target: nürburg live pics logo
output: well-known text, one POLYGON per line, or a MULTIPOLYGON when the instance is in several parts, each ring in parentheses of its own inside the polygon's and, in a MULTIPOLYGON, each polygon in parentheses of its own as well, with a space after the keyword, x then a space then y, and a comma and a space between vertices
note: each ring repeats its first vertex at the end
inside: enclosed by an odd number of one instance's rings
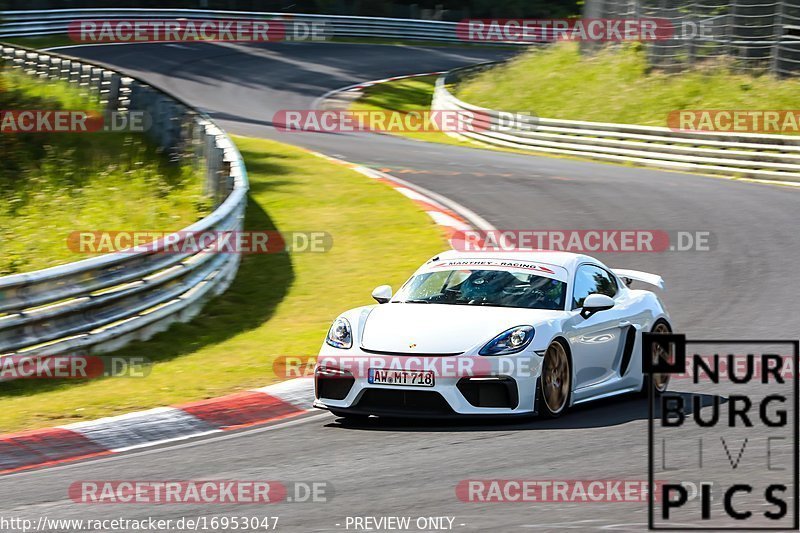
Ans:
POLYGON ((707 340, 687 341, 684 335, 645 334, 643 340, 644 372, 649 375, 649 528, 655 530, 798 530, 798 341, 754 340, 707 340), (655 386, 666 375, 684 375, 688 372, 692 379, 674 380, 669 390, 659 394, 655 386))

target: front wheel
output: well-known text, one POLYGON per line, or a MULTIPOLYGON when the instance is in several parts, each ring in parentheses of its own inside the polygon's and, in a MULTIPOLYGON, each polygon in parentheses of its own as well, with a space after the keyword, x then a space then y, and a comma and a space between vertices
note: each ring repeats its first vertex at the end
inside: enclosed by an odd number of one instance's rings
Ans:
POLYGON ((543 362, 541 376, 539 380, 541 404, 540 414, 546 417, 553 418, 559 417, 567 410, 571 393, 571 364, 565 348, 561 341, 556 340, 552 342, 546 351, 543 362))
MULTIPOLYGON (((665 373, 653 374, 651 375, 645 374, 641 391, 642 396, 647 396, 651 381, 654 387, 655 394, 659 395, 666 391, 670 380, 670 375, 665 373)), ((657 364, 659 360, 668 361, 671 355, 659 345, 654 345, 652 351, 653 364, 657 364)), ((671 327, 664 319, 658 319, 650 332, 656 334, 668 334, 672 333, 671 327)))

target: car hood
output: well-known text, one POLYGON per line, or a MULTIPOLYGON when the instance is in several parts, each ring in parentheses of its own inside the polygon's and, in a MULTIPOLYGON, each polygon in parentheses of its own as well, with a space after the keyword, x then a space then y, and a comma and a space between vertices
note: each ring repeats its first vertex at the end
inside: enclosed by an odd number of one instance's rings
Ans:
POLYGON ((460 305, 397 303, 387 303, 374 308, 366 319, 361 340, 362 349, 384 352, 415 354, 452 354, 465 352, 476 346, 485 344, 503 331, 518 325, 536 325, 540 322, 564 316, 564 311, 560 311, 460 305))

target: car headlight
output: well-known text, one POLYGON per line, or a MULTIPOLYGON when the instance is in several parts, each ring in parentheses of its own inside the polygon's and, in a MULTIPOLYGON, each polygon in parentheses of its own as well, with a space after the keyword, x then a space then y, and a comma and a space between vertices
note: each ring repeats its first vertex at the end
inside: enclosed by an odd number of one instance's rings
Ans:
POLYGON ((326 340, 327 344, 340 349, 347 349, 352 347, 352 330, 350 324, 347 319, 341 317, 336 319, 329 330, 326 340))
POLYGON ((533 326, 517 326, 500 334, 484 346, 479 353, 481 355, 504 355, 516 353, 522 350, 529 345, 534 336, 534 330, 533 326))

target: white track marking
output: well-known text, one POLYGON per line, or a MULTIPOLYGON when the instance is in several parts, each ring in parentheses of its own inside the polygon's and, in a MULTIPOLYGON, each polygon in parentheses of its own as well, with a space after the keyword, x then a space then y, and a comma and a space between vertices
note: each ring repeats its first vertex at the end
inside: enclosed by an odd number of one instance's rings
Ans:
POLYGON ((24 476, 41 475, 48 476, 52 471, 70 469, 127 459, 132 457, 136 457, 205 445, 212 442, 216 442, 243 437, 302 424, 318 420, 325 417, 333 417, 330 413, 324 412, 318 414, 290 420, 272 425, 237 431, 198 440, 165 447, 143 450, 131 453, 110 455, 84 461, 57 465, 36 470, 29 470, 5 475, 0 478, 0 485, 7 478, 24 476))

